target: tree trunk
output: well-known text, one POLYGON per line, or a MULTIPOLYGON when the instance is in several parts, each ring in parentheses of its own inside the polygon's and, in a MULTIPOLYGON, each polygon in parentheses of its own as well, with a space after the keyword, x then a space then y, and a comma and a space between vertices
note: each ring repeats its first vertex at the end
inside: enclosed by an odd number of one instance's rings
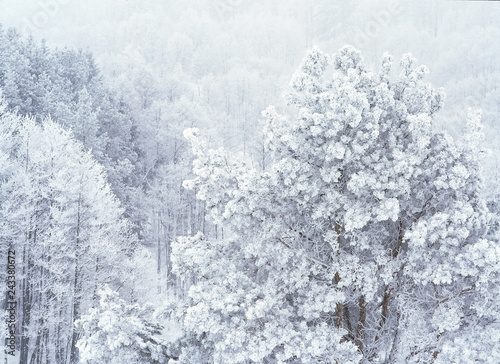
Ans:
POLYGON ((156 229, 157 251, 157 291, 160 295, 162 293, 161 290, 161 255, 162 257, 161 250, 161 238, 160 236, 161 232, 160 233, 161 227, 161 213, 159 210, 157 214, 156 229))
POLYGON ((72 325, 71 330, 72 334, 71 337, 70 360, 70 364, 77 364, 79 361, 78 348, 77 350, 76 344, 79 336, 77 331, 75 327, 75 323, 80 317, 80 277, 79 277, 81 268, 80 267, 80 247, 81 243, 80 239, 81 219, 80 212, 81 214, 81 193, 78 199, 77 215, 76 238, 76 244, 75 248, 76 252, 75 261, 75 272, 73 284, 73 303, 72 318, 71 323, 72 325))
POLYGON ((29 363, 32 364, 41 364, 40 358, 41 354, 41 335, 38 335, 36 339, 34 350, 34 351, 31 356, 29 363))
MULTIPOLYGON (((56 333, 57 341, 57 345, 55 349, 55 362, 58 363, 62 363, 64 362, 63 358, 65 358, 65 352, 64 348, 66 343, 65 340, 61 340, 61 325, 57 325, 56 333)), ((59 309, 59 318, 58 322, 63 322, 63 318, 64 314, 63 306, 61 305, 59 309)))
POLYGON ((389 357, 389 363, 396 363, 396 357, 398 349, 399 340, 400 334, 399 328, 400 318, 400 314, 398 311, 396 322, 396 330, 389 357))
POLYGON ((28 363, 29 347, 29 338, 28 334, 30 325, 32 303, 31 274, 32 265, 31 258, 29 251, 31 240, 36 241, 36 233, 30 231, 28 234, 28 238, 26 244, 23 249, 23 260, 24 262, 23 266, 22 297, 22 315, 20 331, 21 335, 20 344, 20 363, 28 363))
POLYGON ((349 307, 350 306, 346 305, 344 307, 344 316, 348 332, 348 335, 347 335, 349 339, 353 339, 354 337, 350 314, 349 307))
POLYGON ((366 321, 366 306, 365 297, 362 295, 359 299, 359 317, 357 326, 356 331, 356 342, 355 342, 361 352, 363 352, 363 351, 364 329, 366 321))
POLYGON ((78 350, 76 346, 79 336, 77 331, 75 327, 75 323, 80 317, 80 310, 79 287, 79 273, 78 260, 77 262, 77 266, 75 270, 74 284, 73 287, 74 292, 73 299, 73 311, 71 323, 72 323, 72 330, 71 341, 70 364, 78 364, 79 360, 78 350))
MULTIPOLYGON (((342 328, 343 326, 343 306, 340 302, 336 304, 336 309, 335 313, 336 317, 335 322, 335 326, 338 328, 342 328)), ((340 277, 338 273, 336 273, 334 278, 334 282, 337 286, 340 281, 340 277)))

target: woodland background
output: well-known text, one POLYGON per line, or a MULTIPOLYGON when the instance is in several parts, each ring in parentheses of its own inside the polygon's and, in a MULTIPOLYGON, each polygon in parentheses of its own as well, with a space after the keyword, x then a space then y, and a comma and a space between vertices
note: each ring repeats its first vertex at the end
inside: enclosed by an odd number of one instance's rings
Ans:
MULTIPOLYGON (((192 150, 182 132, 187 128, 198 127, 214 149, 223 146, 262 171, 271 161, 264 144, 262 111, 270 104, 286 113, 291 112, 281 97, 307 50, 316 45, 331 54, 345 44, 351 44, 362 50, 367 66, 380 71, 382 54, 386 51, 398 58, 408 51, 432 71, 426 79, 436 87, 444 87, 447 95, 444 109, 437 115, 434 127, 460 139, 466 122, 466 107, 480 108, 486 137, 482 145, 490 151, 484 160, 485 197, 493 203, 500 193, 499 163, 500 113, 500 4, 496 2, 435 1, 431 2, 395 1, 316 1, 163 0, 16 1, 0 0, 0 82, 6 109, 35 119, 29 131, 43 138, 54 138, 53 147, 43 152, 35 143, 17 156, 20 166, 29 154, 76 150, 65 166, 52 166, 53 172, 67 168, 90 181, 86 193, 68 191, 81 208, 59 218, 74 217, 67 229, 79 229, 84 223, 80 216, 106 216, 115 227, 106 232, 110 245, 117 244, 115 236, 126 236, 127 244, 108 249, 118 252, 116 258, 97 248, 103 232, 90 233, 80 256, 85 258, 75 265, 79 254, 67 261, 62 255, 46 265, 32 264, 48 253, 44 250, 30 252, 19 274, 25 305, 41 305, 28 317, 20 317, 31 331, 28 356, 40 364, 44 346, 57 346, 56 361, 73 359, 74 335, 72 325, 96 299, 96 286, 123 280, 126 300, 160 306, 167 297, 183 296, 192 282, 172 274, 171 243, 179 236, 190 236, 199 231, 214 239, 225 236, 223 228, 207 221, 204 203, 195 198, 196 192, 184 189, 181 182, 192 178, 192 150), (99 272, 100 259, 117 259, 111 265, 119 265, 121 253, 132 258, 116 272, 99 272), (50 117, 65 129, 72 129, 72 136, 54 126, 38 127, 36 123, 50 117), (88 150, 103 169, 85 158, 88 150), (73 137, 84 146, 70 146, 73 137), (106 190, 104 179, 110 182, 110 191, 106 190), (64 284, 73 296, 65 296, 64 284), (68 328, 66 333, 58 332, 65 324, 68 328), (127 221, 118 213, 122 207, 127 221), (52 290, 55 281, 61 290, 52 290), (62 278, 64 269, 72 272, 62 278)), ((40 211, 28 212, 39 192, 27 191, 16 197, 24 202, 26 211, 15 217, 4 202, 4 212, 20 223, 28 216, 36 216, 41 227, 51 225, 40 216, 52 206, 40 197, 40 211)), ((6 153, 28 140, 21 138, 10 146, 4 146, 6 153)), ((32 172, 35 177, 47 170, 48 165, 32 172)), ((65 179, 60 175, 54 184, 58 187, 65 179)), ((62 241, 56 251, 68 249, 62 241)), ((3 191, 5 200, 12 190, 3 191)))

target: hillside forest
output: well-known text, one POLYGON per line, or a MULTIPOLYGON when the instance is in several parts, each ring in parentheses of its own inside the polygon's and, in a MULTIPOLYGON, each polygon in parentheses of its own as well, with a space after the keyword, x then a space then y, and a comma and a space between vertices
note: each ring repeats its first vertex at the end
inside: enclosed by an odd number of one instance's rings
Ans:
POLYGON ((250 363, 500 363, 500 179, 498 166, 500 155, 500 6, 494 1, 366 1, 114 0, 77 2, 72 0, 0 1, 0 274, 1 336, 5 346, 0 356, 7 364, 250 363))

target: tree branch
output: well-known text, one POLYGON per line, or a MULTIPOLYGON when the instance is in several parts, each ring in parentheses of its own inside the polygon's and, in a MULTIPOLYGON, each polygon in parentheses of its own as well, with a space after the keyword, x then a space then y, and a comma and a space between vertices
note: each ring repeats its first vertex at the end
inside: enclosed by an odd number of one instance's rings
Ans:
MULTIPOLYGON (((325 268, 330 268, 330 265, 316 258, 314 258, 308 255, 305 256, 305 258, 316 264, 318 264, 325 268)), ((280 238, 277 238, 277 240, 287 248, 293 250, 293 247, 280 238)))

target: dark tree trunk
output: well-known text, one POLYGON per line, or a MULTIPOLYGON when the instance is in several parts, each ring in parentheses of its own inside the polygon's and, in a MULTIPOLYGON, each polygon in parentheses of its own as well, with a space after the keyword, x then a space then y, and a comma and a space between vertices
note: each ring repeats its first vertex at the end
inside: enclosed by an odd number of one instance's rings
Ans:
POLYGON ((363 351, 364 329, 366 322, 366 306, 365 297, 362 295, 359 299, 359 317, 358 324, 356 330, 356 344, 362 353, 363 351))
POLYGON ((23 268, 22 293, 22 315, 20 331, 20 363, 28 363, 29 345, 30 340, 28 332, 30 327, 32 302, 32 294, 31 273, 32 265, 31 256, 29 252, 29 246, 32 240, 36 240, 36 232, 29 232, 28 237, 27 246, 24 247, 23 252, 23 259, 24 263, 23 268))
POLYGON ((73 285, 73 303, 72 318, 71 323, 72 325, 71 330, 72 334, 71 337, 70 360, 70 364, 77 364, 79 361, 79 355, 78 350, 76 346, 79 336, 78 332, 75 327, 75 323, 80 317, 80 273, 81 269, 80 264, 80 247, 81 243, 80 239, 81 219, 80 212, 81 214, 81 200, 82 198, 80 193, 78 201, 77 214, 76 237, 76 244, 75 248, 76 252, 75 261, 75 269, 73 285))

